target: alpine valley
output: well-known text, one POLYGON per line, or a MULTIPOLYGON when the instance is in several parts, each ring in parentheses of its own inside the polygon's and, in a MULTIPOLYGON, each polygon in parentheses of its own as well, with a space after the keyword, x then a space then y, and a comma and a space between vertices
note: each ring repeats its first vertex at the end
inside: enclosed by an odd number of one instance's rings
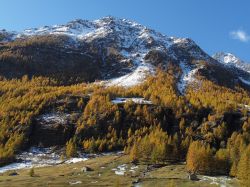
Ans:
POLYGON ((36 179, 37 183, 43 185, 50 179, 52 185, 114 186, 114 179, 118 186, 152 186, 156 181, 159 187, 166 183, 179 186, 211 186, 215 185, 234 186, 249 184, 250 154, 250 65, 230 53, 219 52, 211 56, 201 49, 192 39, 184 38, 170 37, 132 21, 113 17, 106 17, 92 21, 78 19, 65 24, 29 29, 20 32, 0 30, 0 166, 0 186, 9 185, 8 180, 12 180, 14 186, 30 184, 30 179, 22 168, 32 168, 29 174, 35 176, 33 166, 41 177, 36 179), (16 170, 17 179, 5 175, 8 170, 16 170), (82 172, 73 170, 78 166, 84 167, 82 172), (54 176, 53 180, 45 177, 47 173, 54 176), (220 178, 214 177, 219 175, 225 176, 220 178))

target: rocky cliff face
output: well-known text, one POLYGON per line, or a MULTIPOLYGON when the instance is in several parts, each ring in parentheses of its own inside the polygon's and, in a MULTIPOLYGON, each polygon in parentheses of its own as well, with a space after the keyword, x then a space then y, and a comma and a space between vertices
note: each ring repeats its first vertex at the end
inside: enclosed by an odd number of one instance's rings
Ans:
POLYGON ((41 115, 37 118, 33 124, 32 132, 30 140, 31 145, 35 145, 41 147, 48 147, 58 145, 65 145, 66 142, 71 138, 74 133, 75 128, 75 124, 70 123, 70 114, 60 113, 49 113, 47 114, 41 115))
POLYGON ((47 107, 45 107, 41 114, 36 117, 33 121, 32 126, 29 133, 29 141, 28 146, 32 146, 47 147, 59 145, 63 145, 75 134, 76 126, 77 119, 81 116, 81 108, 77 104, 80 99, 84 102, 86 102, 90 99, 88 97, 72 96, 67 96, 64 98, 59 99, 52 103, 47 107))

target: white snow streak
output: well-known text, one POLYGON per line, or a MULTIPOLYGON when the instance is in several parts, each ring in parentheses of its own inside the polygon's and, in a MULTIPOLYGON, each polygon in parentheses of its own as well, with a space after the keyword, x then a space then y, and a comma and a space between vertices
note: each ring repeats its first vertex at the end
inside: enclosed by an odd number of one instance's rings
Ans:
POLYGON ((145 80, 148 75, 150 75, 154 74, 154 69, 151 64, 141 63, 133 72, 123 76, 116 78, 108 80, 106 85, 109 86, 117 86, 130 87, 135 86, 141 83, 145 80))
POLYGON ((250 85, 250 81, 248 80, 242 79, 244 78, 240 77, 238 78, 245 84, 250 85))
POLYGON ((35 167, 40 167, 51 166, 59 164, 64 163, 68 164, 73 163, 84 161, 85 161, 89 158, 86 158, 83 154, 81 157, 77 158, 72 158, 68 160, 64 161, 60 159, 60 155, 54 152, 53 152, 52 148, 40 148, 32 147, 28 152, 24 152, 16 156, 18 161, 15 163, 10 164, 2 167, 0 167, 0 173, 3 173, 10 170, 16 170, 35 167))
POLYGON ((196 80, 195 77, 195 75, 200 68, 201 68, 203 67, 193 69, 192 70, 190 66, 187 66, 185 62, 181 62, 180 64, 181 70, 182 68, 182 73, 179 83, 178 82, 177 87, 180 93, 183 94, 184 94, 185 90, 187 86, 187 85, 196 80))
POLYGON ((146 100, 143 98, 117 98, 111 101, 111 102, 115 104, 120 104, 125 103, 131 101, 138 104, 146 104, 151 105, 152 103, 151 101, 147 100, 146 100))

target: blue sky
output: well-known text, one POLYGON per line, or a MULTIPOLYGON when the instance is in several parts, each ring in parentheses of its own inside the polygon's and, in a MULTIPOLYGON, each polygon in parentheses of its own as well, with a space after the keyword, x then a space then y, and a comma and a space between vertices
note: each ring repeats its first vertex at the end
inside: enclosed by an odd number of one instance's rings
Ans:
POLYGON ((27 28, 36 27, 47 25, 62 24, 76 18, 89 19, 97 19, 109 15, 117 17, 131 19, 170 36, 187 37, 191 38, 204 49, 207 53, 212 54, 218 51, 222 51, 231 52, 243 59, 250 62, 250 0, 21 0, 1 0, 0 13, 0 28, 8 30, 15 30, 19 31, 27 28))

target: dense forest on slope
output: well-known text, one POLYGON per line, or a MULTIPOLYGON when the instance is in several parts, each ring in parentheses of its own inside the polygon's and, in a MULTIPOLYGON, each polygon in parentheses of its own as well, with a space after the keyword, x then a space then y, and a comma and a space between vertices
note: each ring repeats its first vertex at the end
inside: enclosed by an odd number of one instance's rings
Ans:
POLYGON ((37 117, 48 112, 52 109, 64 113, 71 114, 67 125, 73 128, 72 134, 62 142, 66 147, 66 157, 77 155, 77 149, 92 153, 108 151, 123 150, 130 155, 132 162, 141 162, 162 164, 187 160, 187 169, 190 173, 225 174, 238 177, 245 184, 249 184, 249 171, 250 167, 249 160, 250 122, 249 112, 250 100, 249 93, 241 88, 230 89, 216 84, 201 77, 188 88, 185 95, 179 95, 176 86, 177 78, 173 75, 173 71, 164 71, 158 70, 156 75, 148 78, 143 84, 131 88, 115 87, 104 87, 98 84, 77 84, 69 86, 59 86, 58 82, 52 78, 36 77, 31 78, 24 76, 20 79, 1 79, 0 84, 0 165, 15 161, 15 154, 39 141, 33 141, 40 138, 34 135, 34 125, 37 117), (143 97, 153 103, 136 103, 131 100, 124 103, 118 103, 111 102, 118 97, 127 98, 143 97))
POLYGON ((80 49, 70 46, 75 44, 73 40, 66 36, 51 36, 37 36, 25 39, 19 39, 11 42, 5 43, 0 44, 0 75, 5 77, 9 79, 16 78, 20 78, 26 74, 30 78, 33 76, 39 76, 48 77, 52 78, 56 80, 58 84, 70 84, 75 83, 92 81, 92 82, 96 79, 100 78, 99 70, 100 66, 100 59, 94 58, 92 54, 82 53, 80 49))

